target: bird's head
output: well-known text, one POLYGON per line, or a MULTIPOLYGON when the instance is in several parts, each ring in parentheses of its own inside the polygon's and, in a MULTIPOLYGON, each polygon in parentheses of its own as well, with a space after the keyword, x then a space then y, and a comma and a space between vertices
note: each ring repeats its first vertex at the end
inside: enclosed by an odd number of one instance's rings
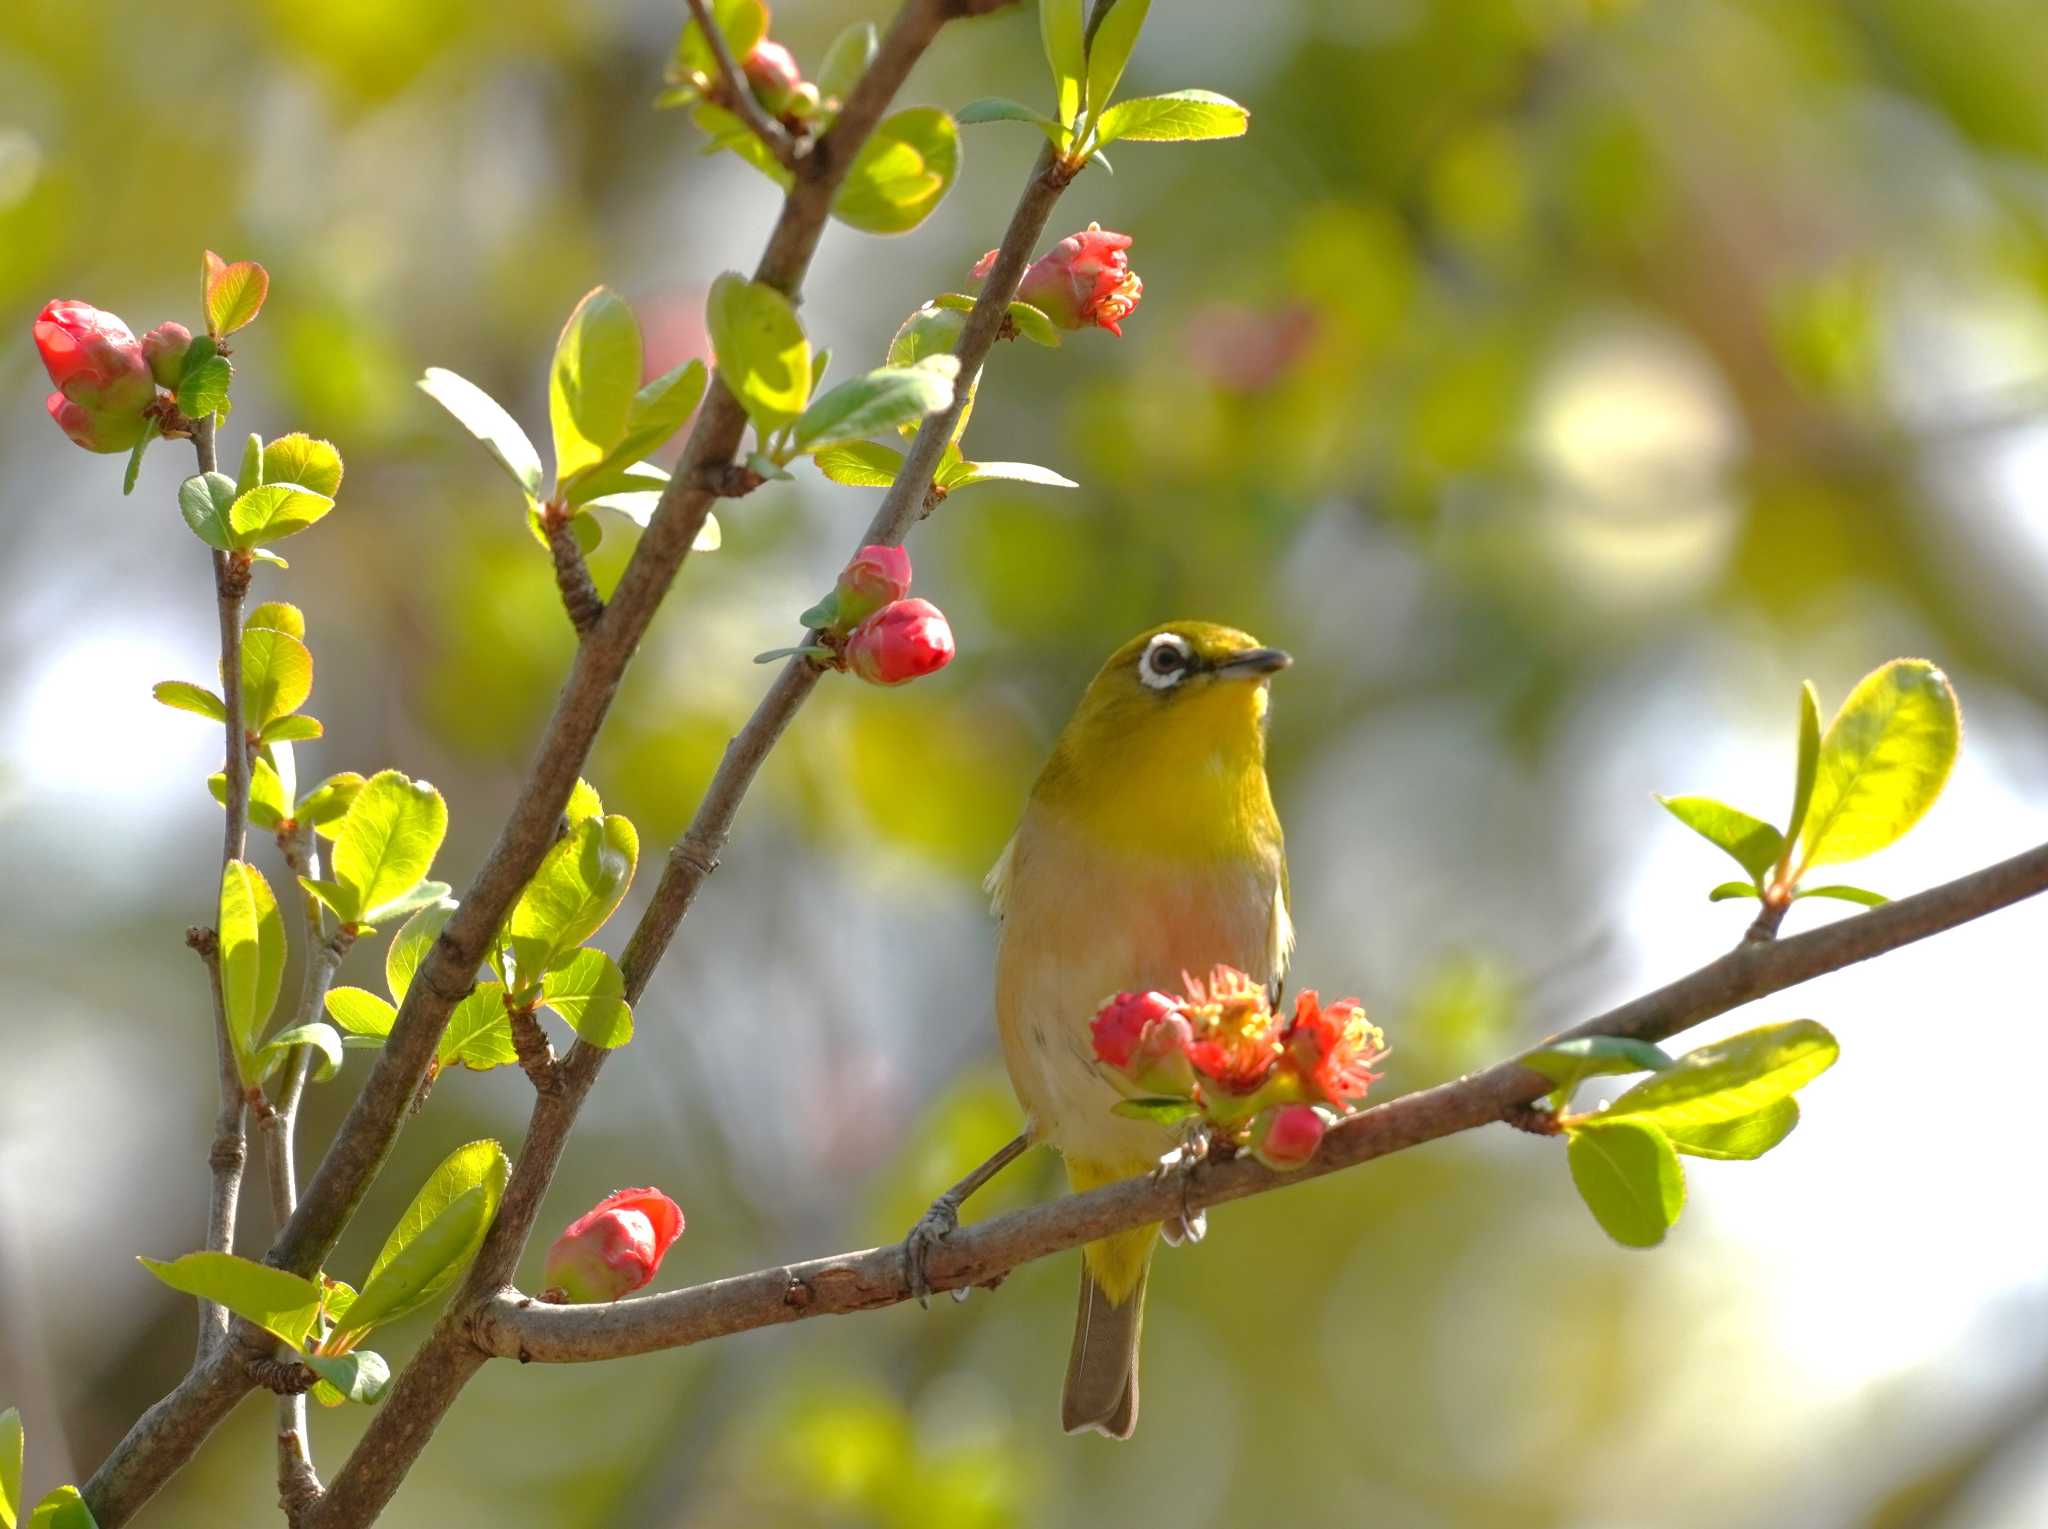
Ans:
POLYGON ((1264 800, 1264 734, 1268 679, 1291 662, 1289 655, 1236 629, 1203 621, 1168 622, 1136 636, 1116 651, 1093 679, 1038 785, 1040 794, 1121 814, 1128 807, 1149 820, 1181 817, 1177 804, 1198 815, 1212 811, 1218 787, 1229 798, 1248 791, 1264 800))

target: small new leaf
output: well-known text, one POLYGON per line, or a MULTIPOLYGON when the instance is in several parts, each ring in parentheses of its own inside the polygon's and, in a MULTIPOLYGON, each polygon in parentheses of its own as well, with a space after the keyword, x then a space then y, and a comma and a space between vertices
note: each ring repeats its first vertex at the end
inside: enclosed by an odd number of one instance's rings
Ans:
POLYGON ((788 424, 802 414, 811 393, 811 348, 793 307, 782 293, 763 283, 750 281, 736 273, 727 273, 713 283, 707 306, 707 323, 721 376, 763 436, 788 424))
POLYGON ((244 327, 257 317, 267 296, 269 280, 265 267, 253 261, 236 261, 211 271, 206 286, 204 304, 210 337, 218 340, 244 327))
POLYGON ((886 446, 861 442, 838 445, 819 451, 814 457, 815 464, 828 480, 847 486, 885 488, 892 484, 904 460, 902 453, 886 446))
POLYGON ((1090 110, 1099 115, 1108 107, 1130 57, 1149 9, 1150 0, 1116 0, 1101 18, 1087 47, 1087 102, 1090 110))
POLYGON ((952 402, 959 361, 952 355, 934 355, 912 366, 881 368, 839 384, 814 400, 794 424, 794 444, 799 452, 810 452, 888 432, 943 410, 952 402))
POLYGON ((616 1049, 632 1039, 633 1015, 624 997, 624 977, 616 962, 607 954, 591 947, 576 950, 548 971, 543 980, 540 1002, 561 1017, 587 1043, 605 1049, 616 1049))
POLYGON ((141 1257, 137 1261, 170 1288, 210 1301, 264 1328, 289 1346, 302 1349, 321 1310, 321 1289, 315 1282, 282 1269, 222 1252, 193 1252, 168 1262, 141 1257))
POLYGON ((383 1399, 391 1384, 391 1373, 388 1363, 374 1351, 360 1350, 344 1355, 306 1355, 300 1357, 333 1389, 335 1406, 344 1403, 373 1404, 383 1399))
POLYGON ((498 1142, 486 1139, 457 1148, 436 1168, 386 1240, 356 1298, 337 1322, 336 1333, 364 1330, 421 1309, 458 1276, 481 1243, 495 1214, 509 1174, 509 1163, 498 1142))
POLYGON ((489 451, 531 500, 540 494, 543 472, 538 452, 516 421, 487 393, 459 375, 442 368, 429 367, 416 386, 442 406, 489 451))
POLYGON ((1620 1095, 1600 1118, 1604 1121, 1627 1117, 1674 1131, 1724 1123, 1756 1112, 1788 1096, 1832 1065, 1838 1054, 1838 1044, 1825 1028, 1810 1020, 1798 1020, 1757 1028, 1687 1053, 1670 1066, 1620 1095))
POLYGON ((221 551, 234 551, 233 535, 230 527, 229 512, 236 497, 234 481, 215 471, 190 477, 181 484, 178 497, 181 515, 195 535, 208 546, 221 551))
POLYGON ((1706 796, 1660 796, 1656 799, 1678 820, 1726 852, 1760 884, 1782 853, 1784 841, 1778 829, 1733 807, 1706 796))
POLYGON ((917 226, 937 207, 952 185, 960 166, 957 128, 951 115, 934 108, 914 108, 894 114, 879 124, 859 150, 832 205, 833 216, 862 231, 879 234, 903 233, 917 226))
POLYGON ((1600 1226, 1620 1245, 1638 1249, 1659 1244, 1682 1210, 1685 1196, 1683 1173, 1671 1142, 1654 1126, 1636 1122, 1604 1122, 1571 1129, 1566 1150, 1574 1186, 1600 1226))
POLYGON ((642 349, 639 325, 627 303, 610 289, 601 285, 586 294, 569 317, 559 337, 550 373, 549 397, 558 484, 565 484, 576 475, 601 463, 625 435, 640 385, 642 349))
POLYGON ((1943 671, 1924 660, 1900 659, 1888 663, 1859 682, 1828 727, 1820 745, 1815 782, 1800 838, 1803 867, 1856 860, 1888 846, 1911 828, 1937 798, 1953 766, 1960 740, 1961 718, 1954 693, 1943 671))
POLYGON ((1821 897, 1853 903, 1866 907, 1879 907, 1890 900, 1884 895, 1867 889, 1845 884, 1831 884, 1818 887, 1802 888, 1794 894, 1795 899, 1815 897, 1821 897))
POLYGON ((181 681, 163 681, 152 687, 152 696, 163 705, 196 714, 218 723, 224 723, 226 719, 225 707, 222 698, 214 692, 198 685, 181 681))
POLYGON ((1110 107, 1101 116, 1097 130, 1098 146, 1117 141, 1155 142, 1202 141, 1240 137, 1248 130, 1249 110, 1226 97, 1205 90, 1185 90, 1154 97, 1132 99, 1110 107))
POLYGON ((1798 1124, 1800 1114, 1796 1099, 1788 1097, 1778 1099, 1761 1110, 1727 1121, 1668 1130, 1667 1134, 1674 1148, 1680 1153, 1712 1159, 1745 1160, 1757 1158, 1783 1140, 1798 1124))

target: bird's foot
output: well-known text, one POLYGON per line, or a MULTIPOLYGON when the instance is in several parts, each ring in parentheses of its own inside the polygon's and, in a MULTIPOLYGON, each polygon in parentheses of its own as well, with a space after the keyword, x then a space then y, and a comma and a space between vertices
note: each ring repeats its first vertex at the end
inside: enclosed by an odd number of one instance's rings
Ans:
POLYGON ((1181 1207, 1178 1215, 1161 1224, 1161 1235, 1170 1247, 1198 1243, 1205 1237, 1207 1229, 1206 1212, 1189 1204, 1188 1199, 1196 1172, 1210 1154, 1212 1138, 1208 1124, 1196 1117, 1183 1123, 1180 1143, 1161 1157, 1150 1174, 1154 1182, 1179 1181, 1181 1207))
MULTIPOLYGON (((931 1290, 928 1274, 928 1262, 933 1252, 958 1227, 960 1199, 950 1192, 939 1197, 910 1230, 903 1242, 906 1278, 911 1290, 921 1307, 928 1310, 931 1290)), ((953 1292, 956 1301, 965 1299, 968 1291, 964 1288, 953 1292)))

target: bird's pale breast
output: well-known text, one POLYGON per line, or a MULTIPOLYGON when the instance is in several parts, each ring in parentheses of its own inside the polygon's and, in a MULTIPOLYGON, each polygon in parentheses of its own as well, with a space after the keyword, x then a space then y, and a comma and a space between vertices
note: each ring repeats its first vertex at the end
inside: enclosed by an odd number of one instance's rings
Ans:
POLYGON ((1156 1160, 1172 1139, 1162 1127, 1112 1114, 1119 1093, 1094 1060, 1089 1022, 1102 1000, 1119 990, 1179 989, 1183 971, 1201 975, 1220 961, 1264 980, 1283 970, 1291 935, 1280 893, 1280 854, 1206 861, 1145 856, 1089 843, 1042 809, 1033 808, 994 877, 1002 916, 996 971, 996 1011, 1007 1069, 1037 1133, 1064 1153, 1135 1173, 1156 1160))

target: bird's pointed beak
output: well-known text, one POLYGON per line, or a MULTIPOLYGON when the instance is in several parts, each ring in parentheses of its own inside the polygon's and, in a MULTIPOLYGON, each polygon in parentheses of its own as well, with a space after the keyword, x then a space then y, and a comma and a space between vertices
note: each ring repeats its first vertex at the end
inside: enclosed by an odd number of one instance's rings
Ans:
POLYGON ((1236 676, 1261 677, 1270 675, 1290 666, 1293 661, 1291 655, 1277 648, 1263 647, 1239 652, 1212 665, 1215 672, 1236 676))

